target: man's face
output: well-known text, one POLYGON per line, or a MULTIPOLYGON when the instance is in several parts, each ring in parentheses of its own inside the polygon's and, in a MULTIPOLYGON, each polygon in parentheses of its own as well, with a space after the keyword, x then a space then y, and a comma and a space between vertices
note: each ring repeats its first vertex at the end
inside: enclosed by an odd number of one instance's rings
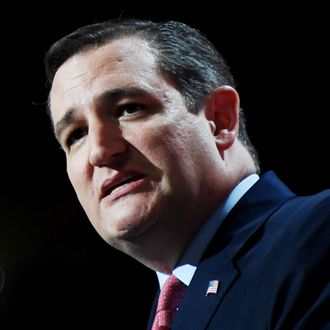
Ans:
POLYGON ((164 239, 183 240, 187 239, 197 227, 197 218, 202 215, 203 201, 209 197, 207 187, 212 185, 212 170, 218 154, 208 122, 203 113, 196 115, 188 112, 181 95, 171 82, 161 74, 156 65, 154 56, 146 42, 138 39, 127 38, 115 41, 102 47, 76 55, 63 64, 56 73, 51 92, 51 113, 58 139, 65 151, 67 162, 67 172, 78 197, 88 217, 99 234, 108 242, 121 250, 126 250, 121 241, 132 241, 158 230, 164 239))

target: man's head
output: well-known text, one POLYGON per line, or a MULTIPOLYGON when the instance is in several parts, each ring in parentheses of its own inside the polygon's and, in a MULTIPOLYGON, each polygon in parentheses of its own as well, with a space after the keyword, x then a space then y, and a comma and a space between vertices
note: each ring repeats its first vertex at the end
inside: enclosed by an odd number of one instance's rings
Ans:
POLYGON ((179 22, 155 23, 129 20, 122 22, 106 22, 83 28, 55 44, 48 54, 47 71, 52 87, 50 95, 50 110, 56 136, 66 153, 68 174, 86 214, 100 235, 113 246, 134 257, 153 269, 170 271, 184 249, 198 229, 208 218, 238 180, 257 169, 245 145, 247 140, 239 142, 237 138, 239 123, 239 98, 233 86, 233 80, 222 58, 208 41, 195 30, 179 22))
MULTIPOLYGON (((156 58, 158 68, 172 80, 182 95, 189 111, 196 113, 202 110, 205 99, 215 88, 225 85, 236 87, 234 79, 223 57, 209 40, 197 30, 181 22, 167 21, 159 23, 143 20, 127 19, 129 20, 112 20, 85 26, 77 30, 71 34, 61 39, 51 47, 46 57, 46 69, 48 81, 52 83, 56 71, 66 60, 75 54, 94 47, 98 47, 114 40, 129 36, 134 36, 147 41, 156 58)), ((249 151, 254 159, 257 170, 259 167, 257 153, 247 134, 244 114, 241 110, 239 121, 240 128, 238 134, 239 139, 249 151)))

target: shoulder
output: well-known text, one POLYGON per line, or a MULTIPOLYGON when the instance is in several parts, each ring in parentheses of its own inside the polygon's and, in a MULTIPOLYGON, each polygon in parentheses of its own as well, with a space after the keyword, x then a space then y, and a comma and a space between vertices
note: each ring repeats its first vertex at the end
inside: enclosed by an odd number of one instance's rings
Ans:
POLYGON ((321 277, 325 285, 325 276, 329 276, 329 268, 326 262, 330 257, 330 242, 329 238, 330 228, 330 189, 310 196, 294 196, 286 200, 269 218, 262 229, 263 233, 263 239, 262 250, 266 257, 265 264, 275 265, 272 269, 275 283, 283 283, 279 286, 297 288, 297 283, 309 287, 313 281, 320 283, 321 277))
POLYGON ((305 291, 306 297, 313 286, 315 291, 318 285, 320 293, 326 284, 329 273, 329 268, 326 261, 330 259, 330 242, 329 238, 330 228, 330 190, 313 195, 307 196, 295 196, 287 201, 274 213, 269 221, 268 234, 270 231, 273 239, 270 249, 272 251, 271 255, 277 259, 277 269, 274 274, 276 281, 281 282, 283 286, 289 291, 289 287, 297 289, 301 285, 304 289, 299 292, 305 291))
POLYGON ((279 259, 277 265, 277 269, 274 273, 275 291, 274 298, 274 319, 285 328, 292 328, 299 324, 298 329, 320 328, 327 322, 322 314, 330 295, 330 289, 328 284, 330 273, 327 261, 330 257, 330 242, 329 238, 330 228, 330 190, 309 196, 294 197, 282 205, 278 212, 281 217, 282 226, 282 234, 281 247, 277 246, 279 259))
POLYGON ((284 225, 293 231, 296 231, 305 237, 304 233, 309 234, 313 233, 322 235, 321 228, 325 229, 330 227, 330 190, 326 190, 316 194, 307 196, 296 196, 286 201, 277 211, 277 216, 283 217, 284 225))
POLYGON ((304 196, 296 196, 288 201, 285 206, 293 208, 293 207, 297 208, 297 212, 298 211, 303 209, 311 211, 322 210, 329 212, 330 212, 330 188, 329 190, 325 190, 320 192, 316 194, 304 196))
POLYGON ((330 229, 330 190, 326 190, 316 194, 307 196, 295 196, 287 200, 272 216, 275 222, 280 222, 280 225, 282 234, 286 236, 288 246, 286 246, 292 250, 296 247, 306 246, 303 251, 307 253, 309 247, 311 252, 316 249, 325 247, 325 245, 330 245, 329 235, 330 229))

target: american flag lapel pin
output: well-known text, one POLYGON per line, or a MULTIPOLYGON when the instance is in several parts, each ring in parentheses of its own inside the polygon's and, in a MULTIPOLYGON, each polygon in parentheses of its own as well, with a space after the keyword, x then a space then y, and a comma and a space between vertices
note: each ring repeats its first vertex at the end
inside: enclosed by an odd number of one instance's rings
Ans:
POLYGON ((220 281, 218 280, 211 280, 210 282, 209 280, 208 287, 206 292, 206 296, 212 295, 217 293, 219 288, 220 288, 220 281))

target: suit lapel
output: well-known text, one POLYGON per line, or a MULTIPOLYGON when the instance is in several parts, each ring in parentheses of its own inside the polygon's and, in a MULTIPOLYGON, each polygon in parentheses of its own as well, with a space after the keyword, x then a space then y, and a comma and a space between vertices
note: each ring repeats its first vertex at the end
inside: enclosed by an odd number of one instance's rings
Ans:
POLYGON ((239 277, 239 273, 236 266, 238 258, 248 251, 254 243, 254 239, 263 225, 276 210, 288 199, 294 196, 276 177, 271 171, 258 181, 234 208, 222 224, 219 229, 204 255, 186 292, 182 305, 173 322, 173 330, 178 329, 205 329, 210 321, 217 308, 235 282, 239 277), (216 293, 210 295, 206 295, 209 282, 213 280, 219 281, 219 287, 216 293))
POLYGON ((254 226, 250 226, 244 230, 238 232, 236 236, 227 237, 227 235, 223 235, 220 228, 210 247, 205 254, 197 269, 195 274, 186 292, 182 305, 173 322, 173 330, 178 329, 206 329, 207 325, 212 317, 216 309, 222 301, 232 286, 239 277, 239 273, 236 267, 236 257, 249 245, 248 243, 265 221, 265 217, 261 217, 255 221, 254 226), (214 280, 219 281, 219 286, 216 293, 207 295, 207 291, 209 283, 214 280), (220 252, 213 254, 217 242, 220 248, 220 252))
POLYGON ((211 318, 216 308, 221 301, 233 282, 237 276, 237 272, 230 261, 227 256, 223 255, 217 257, 218 261, 211 260, 212 258, 208 260, 198 267, 193 279, 186 292, 182 305, 177 313, 173 323, 173 329, 204 329, 211 318), (207 295, 207 291, 209 284, 209 282, 214 280, 219 281, 219 285, 216 293, 207 295))

